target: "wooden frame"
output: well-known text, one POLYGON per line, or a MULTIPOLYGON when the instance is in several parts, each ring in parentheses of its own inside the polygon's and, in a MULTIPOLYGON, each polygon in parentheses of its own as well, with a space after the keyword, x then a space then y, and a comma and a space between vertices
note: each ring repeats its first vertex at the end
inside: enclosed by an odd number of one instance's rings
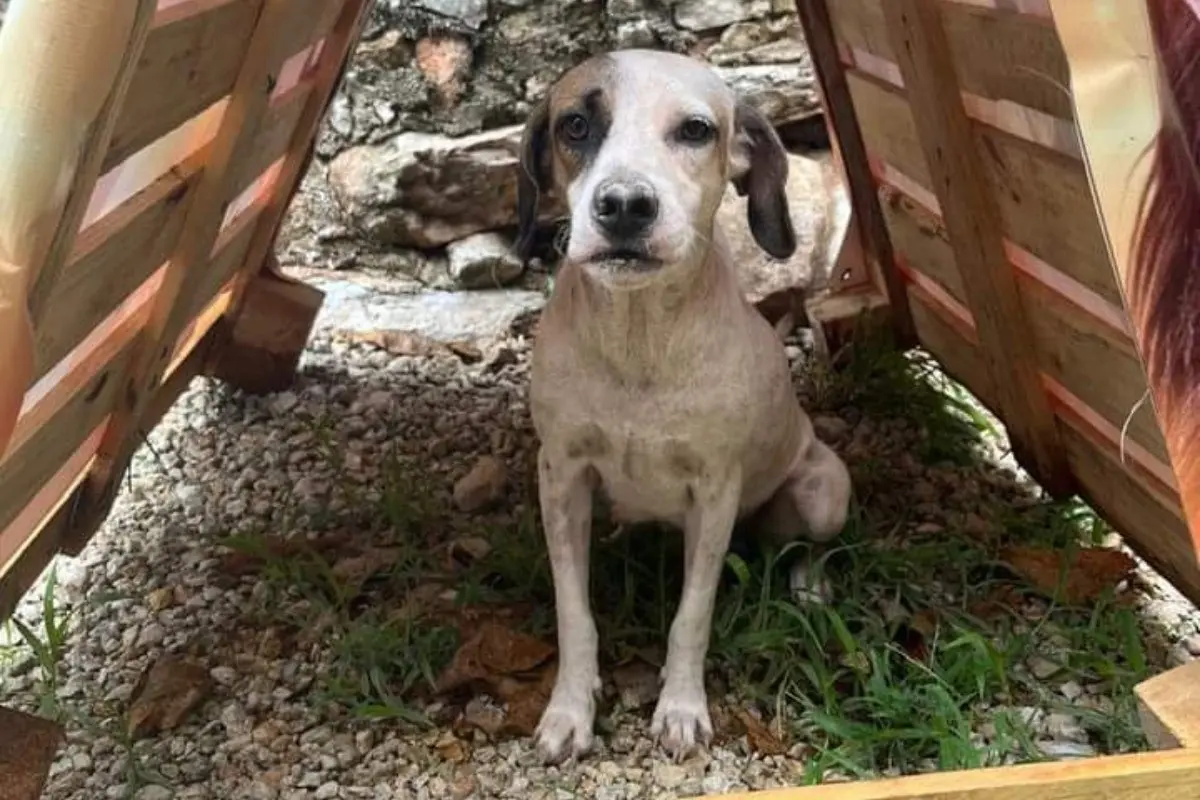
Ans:
MULTIPOLYGON (((1070 67, 1046 0, 803 0, 799 6, 861 227, 842 258, 879 262, 868 283, 834 284, 832 293, 809 302, 809 317, 819 331, 838 333, 863 311, 890 315, 903 339, 910 335, 1005 422, 1021 464, 1055 494, 1081 493, 1154 566, 1194 602, 1200 602, 1200 560, 1192 543, 1162 431, 1146 396, 1147 385, 1081 149, 1069 93, 1070 67)), ((1006 800, 1108 797, 1146 800, 1200 796, 1200 661, 1156 677, 1137 688, 1143 726, 1153 747, 1165 752, 749 794, 768 800, 1006 800)))
POLYGON ((269 257, 280 222, 312 155, 316 134, 373 3, 369 0, 94 0, 82 14, 75 0, 15 0, 0 36, 0 66, 19 63, 30 79, 0 84, 6 126, 0 133, 0 281, 18 301, 0 307, 0 332, 21 378, 0 387, 0 616, 4 618, 56 551, 79 549, 104 519, 137 444, 197 373, 214 373, 249 390, 275 389, 290 380, 322 295, 282 278, 269 257), (36 160, 20 150, 30 135, 57 131, 36 160))

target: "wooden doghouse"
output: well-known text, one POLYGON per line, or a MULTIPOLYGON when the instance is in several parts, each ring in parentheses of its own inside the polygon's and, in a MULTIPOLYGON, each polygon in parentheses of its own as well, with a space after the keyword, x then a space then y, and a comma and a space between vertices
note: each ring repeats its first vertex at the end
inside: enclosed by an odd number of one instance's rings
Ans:
MULTIPOLYGON (((57 551, 78 551, 105 517, 134 449, 194 375, 208 373, 248 388, 272 389, 288 382, 321 300, 319 292, 279 276, 270 254, 281 220, 311 157, 318 128, 369 10, 368 0, 41 0, 17 4, 4 32, 0 73, 34 72, 38 82, 0 81, 0 399, 0 617, 4 617, 57 551)), ((1189 597, 1200 602, 1200 573, 1161 433, 1144 397, 1147 381, 1131 335, 1075 132, 1069 68, 1047 0, 797 0, 824 91, 827 115, 851 186, 856 221, 835 292, 812 303, 809 315, 828 335, 863 308, 889 316, 905 342, 925 347, 1004 419, 1022 463, 1054 493, 1081 493, 1189 597)), ((1151 739, 1174 752, 765 793, 760 798, 977 800, 1200 797, 1200 753, 1187 749, 1200 736, 1200 699, 1190 702, 1192 668, 1151 681, 1142 691, 1151 739)))

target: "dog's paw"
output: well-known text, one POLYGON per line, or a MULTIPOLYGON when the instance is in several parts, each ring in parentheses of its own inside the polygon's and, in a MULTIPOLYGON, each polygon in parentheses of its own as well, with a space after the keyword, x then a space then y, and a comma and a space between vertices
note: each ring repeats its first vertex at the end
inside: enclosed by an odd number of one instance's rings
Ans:
POLYGON ((707 747, 713 737, 713 729, 707 704, 706 694, 702 686, 673 686, 668 682, 661 694, 652 720, 651 733, 675 760, 683 760, 696 751, 698 747, 707 747))
POLYGON ((560 694, 556 692, 544 712, 535 733, 536 745, 540 757, 546 764, 557 764, 570 759, 578 759, 590 751, 594 742, 593 728, 595 703, 591 693, 560 694))

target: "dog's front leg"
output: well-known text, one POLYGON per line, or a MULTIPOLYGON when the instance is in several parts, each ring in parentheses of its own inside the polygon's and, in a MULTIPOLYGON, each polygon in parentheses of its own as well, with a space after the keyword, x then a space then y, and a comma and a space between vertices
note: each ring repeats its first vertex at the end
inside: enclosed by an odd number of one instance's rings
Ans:
POLYGON ((575 459, 553 458, 543 447, 538 456, 539 497, 543 523, 555 590, 559 659, 555 687, 536 731, 538 750, 545 761, 555 763, 583 755, 592 747, 596 692, 600 689, 598 669, 598 636, 589 601, 589 558, 592 512, 592 482, 588 465, 575 459))
POLYGON ((666 662, 663 669, 663 686, 652 722, 652 733, 677 760, 692 753, 698 743, 708 745, 713 734, 704 682, 704 669, 711 631, 713 611, 721 573, 737 514, 741 488, 740 474, 735 471, 725 479, 707 486, 695 487, 693 504, 685 520, 685 580, 679 607, 670 629, 666 662))

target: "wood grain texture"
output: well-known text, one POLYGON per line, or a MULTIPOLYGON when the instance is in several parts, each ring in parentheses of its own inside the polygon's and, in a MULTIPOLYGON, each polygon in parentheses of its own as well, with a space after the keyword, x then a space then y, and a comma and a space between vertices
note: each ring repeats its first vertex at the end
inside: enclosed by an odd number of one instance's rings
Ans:
POLYGON ((1135 687, 1142 726, 1152 746, 1160 750, 1179 748, 1200 748, 1200 661, 1194 661, 1147 680, 1135 687))
POLYGON ((885 220, 879 205, 855 106, 840 58, 826 0, 799 0, 797 8, 819 78, 826 115, 837 137, 849 187, 854 216, 861 232, 864 252, 882 276, 898 341, 904 345, 913 343, 915 338, 907 293, 900 277, 892 267, 894 260, 885 220))
POLYGON ((949 240, 949 236, 941 219, 925 209, 905 194, 885 185, 880 191, 882 204, 895 250, 912 267, 935 281, 957 300, 965 303, 966 293, 949 240))
POLYGON ((200 113, 229 93, 233 86, 246 51, 263 0, 201 0, 177 6, 156 18, 119 117, 104 163, 105 172, 200 113))
POLYGON ((1064 457, 1053 412, 1038 375, 1031 332, 1021 305, 1014 271, 1007 260, 999 214, 986 182, 955 74, 952 55, 943 29, 937 0, 895 0, 884 8, 924 152, 981 343, 979 353, 989 375, 1017 457, 1048 491, 1060 496, 1071 493, 1074 485, 1064 457))
POLYGON ((1165 752, 936 774, 876 781, 727 795, 725 800, 1181 800, 1200 797, 1200 752, 1192 749, 1165 752))
POLYGON ((41 795, 58 750, 66 738, 60 725, 48 720, 0 707, 0 729, 5 735, 0 736, 0 800, 37 800, 41 795))

